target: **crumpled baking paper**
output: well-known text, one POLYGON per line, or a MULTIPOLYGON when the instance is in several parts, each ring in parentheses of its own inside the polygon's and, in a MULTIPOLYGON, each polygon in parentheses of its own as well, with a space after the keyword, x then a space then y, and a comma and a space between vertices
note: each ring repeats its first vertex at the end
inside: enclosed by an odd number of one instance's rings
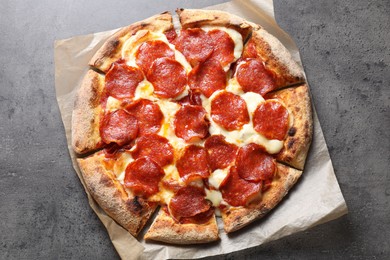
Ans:
MULTIPOLYGON (((86 190, 90 205, 105 226, 115 248, 122 259, 134 259, 195 258, 224 254, 257 246, 306 229, 337 218, 347 213, 347 207, 339 187, 321 128, 314 110, 314 132, 313 141, 302 177, 280 204, 264 218, 228 236, 223 230, 222 221, 218 219, 221 240, 210 244, 181 246, 158 243, 144 242, 140 234, 141 240, 137 240, 113 220, 99 207, 86 190)), ((62 118, 68 142, 68 147, 74 168, 85 188, 80 171, 75 160, 76 156, 71 147, 71 121, 73 105, 76 92, 84 75, 88 69, 88 61, 110 35, 117 30, 113 30, 55 41, 55 79, 56 95, 62 118)), ((239 0, 205 8, 230 12, 262 26, 281 41, 291 53, 293 57, 299 64, 301 63, 298 50, 288 34, 279 28, 275 20, 272 0, 239 0)))

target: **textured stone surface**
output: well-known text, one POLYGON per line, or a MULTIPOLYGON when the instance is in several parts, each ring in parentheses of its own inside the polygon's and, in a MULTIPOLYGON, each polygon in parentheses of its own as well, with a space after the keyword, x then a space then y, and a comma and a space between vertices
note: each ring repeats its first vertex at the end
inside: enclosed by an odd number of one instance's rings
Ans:
MULTIPOLYGON (((143 1, 134 6, 137 1, 121 1, 115 5, 104 1, 11 1, 3 0, 0 11, 0 152, 0 259, 56 259, 61 258, 114 259, 118 257, 103 226, 89 207, 83 190, 74 172, 66 148, 66 141, 59 112, 55 98, 53 52, 54 40, 116 28, 152 15, 163 10, 174 10, 178 5, 189 8, 200 7, 224 2, 220 0, 206 1, 143 1)), ((364 259, 371 258, 390 259, 390 169, 390 115, 389 110, 390 100, 390 5, 388 0, 365 1, 361 0, 331 1, 319 1, 275 0, 275 9, 277 21, 295 40, 300 50, 321 124, 325 135, 338 179, 351 213, 339 219, 260 247, 222 257, 228 259, 250 259, 267 258, 290 259, 340 259, 347 258, 364 259)))

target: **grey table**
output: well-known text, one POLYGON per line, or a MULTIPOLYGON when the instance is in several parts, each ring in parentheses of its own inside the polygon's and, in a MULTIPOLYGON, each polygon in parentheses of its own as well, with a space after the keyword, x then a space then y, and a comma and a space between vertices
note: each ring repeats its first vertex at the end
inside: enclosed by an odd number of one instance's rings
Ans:
MULTIPOLYGON (((0 178, 0 259, 114 259, 118 257, 103 226, 89 207, 82 187, 72 167, 67 148, 64 131, 55 97, 54 82, 53 45, 55 40, 116 28, 152 15, 163 10, 173 10, 177 7, 196 8, 223 2, 222 0, 204 1, 169 1, 155 0, 110 2, 101 0, 89 1, 18 1, 2 0, 0 6, 0 178)), ((228 255, 226 259, 262 259, 266 258, 289 259, 370 259, 390 259, 390 179, 389 175, 390 147, 390 119, 389 115, 390 79, 390 2, 386 0, 305 1, 289 0, 274 0, 277 21, 295 40, 300 50, 320 120, 339 182, 349 208, 349 214, 337 220, 256 248, 228 255)))

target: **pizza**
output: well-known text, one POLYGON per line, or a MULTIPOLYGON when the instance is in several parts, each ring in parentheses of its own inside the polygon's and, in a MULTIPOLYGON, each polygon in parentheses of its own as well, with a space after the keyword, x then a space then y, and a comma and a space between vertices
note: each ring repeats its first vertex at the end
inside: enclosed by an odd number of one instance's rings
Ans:
POLYGON ((286 48, 262 27, 227 12, 184 9, 178 9, 178 19, 166 12, 120 29, 107 40, 89 62, 89 69, 81 83, 77 95, 72 116, 72 144, 85 185, 92 197, 109 216, 136 238, 145 229, 143 240, 179 244, 195 244, 219 240, 218 217, 223 223, 225 233, 234 232, 261 218, 276 207, 301 176, 312 138, 312 115, 309 91, 302 68, 294 62, 286 48))

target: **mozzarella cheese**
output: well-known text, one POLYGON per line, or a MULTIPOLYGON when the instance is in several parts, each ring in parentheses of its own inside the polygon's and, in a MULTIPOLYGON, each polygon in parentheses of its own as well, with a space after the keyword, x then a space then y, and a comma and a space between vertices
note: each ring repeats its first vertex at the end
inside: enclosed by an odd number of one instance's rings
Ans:
POLYGON ((221 204, 222 199, 222 195, 220 191, 215 190, 211 190, 205 189, 206 195, 206 197, 205 198, 211 202, 214 207, 219 207, 220 203, 221 204))
POLYGON ((111 96, 110 95, 107 99, 106 106, 105 110, 109 112, 114 112, 116 110, 120 109, 122 104, 120 103, 122 102, 117 99, 111 96))
POLYGON ((148 81, 145 79, 141 82, 140 82, 136 89, 135 94, 135 99, 141 99, 139 98, 147 99, 153 101, 158 99, 153 95, 154 89, 153 85, 148 81))
POLYGON ((218 189, 222 182, 224 180, 228 173, 227 170, 227 168, 223 169, 218 169, 212 172, 209 177, 209 184, 215 188, 218 189))
POLYGON ((130 153, 126 152, 125 152, 120 155, 120 156, 116 161, 116 162, 114 165, 113 170, 114 174, 117 174, 117 179, 122 185, 124 184, 125 172, 127 165, 134 161, 130 153))

